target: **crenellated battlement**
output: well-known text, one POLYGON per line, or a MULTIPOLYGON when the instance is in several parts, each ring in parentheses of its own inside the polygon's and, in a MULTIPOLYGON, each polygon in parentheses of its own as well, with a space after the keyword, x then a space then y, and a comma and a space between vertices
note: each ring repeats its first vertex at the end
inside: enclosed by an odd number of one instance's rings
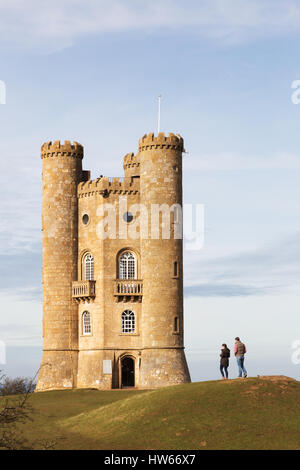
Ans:
POLYGON ((151 150, 160 148, 163 149, 171 149, 176 150, 183 151, 183 147, 184 143, 183 138, 177 134, 169 133, 167 137, 164 132, 160 132, 156 137, 153 133, 145 134, 139 141, 139 151, 151 150))
POLYGON ((53 142, 51 141, 44 143, 41 148, 41 159, 45 158, 57 156, 71 156, 75 158, 83 159, 83 146, 77 142, 72 143, 67 140, 62 144, 59 140, 53 142))
POLYGON ((140 162, 139 155, 134 155, 134 153, 129 153, 127 154, 126 154, 123 160, 123 166, 124 170, 128 169, 129 168, 138 167, 140 166, 140 162))
POLYGON ((101 177, 94 180, 90 180, 86 182, 79 183, 78 188, 78 198, 94 196, 96 194, 100 194, 105 197, 112 193, 113 194, 125 195, 128 194, 135 194, 139 193, 140 189, 140 185, 139 180, 135 178, 127 177, 122 178, 116 177, 111 178, 109 177, 101 177))

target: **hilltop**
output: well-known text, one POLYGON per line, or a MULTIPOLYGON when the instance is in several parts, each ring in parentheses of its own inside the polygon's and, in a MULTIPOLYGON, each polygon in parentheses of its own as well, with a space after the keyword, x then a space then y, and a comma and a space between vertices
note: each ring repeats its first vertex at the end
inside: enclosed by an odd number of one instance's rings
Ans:
POLYGON ((300 449, 300 382, 281 376, 273 376, 235 380, 200 382, 163 388, 155 390, 122 390, 102 391, 89 389, 43 392, 33 394, 29 400, 32 410, 33 421, 19 426, 19 432, 31 442, 43 439, 55 442, 55 448, 62 449, 259 449, 300 449))

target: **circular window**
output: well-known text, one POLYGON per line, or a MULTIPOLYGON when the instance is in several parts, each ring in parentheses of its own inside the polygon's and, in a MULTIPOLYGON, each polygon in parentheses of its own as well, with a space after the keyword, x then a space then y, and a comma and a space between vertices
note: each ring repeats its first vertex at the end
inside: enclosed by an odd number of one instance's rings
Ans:
POLYGON ((131 212, 125 212, 123 216, 124 221, 127 222, 131 222, 133 220, 133 216, 131 212))
POLYGON ((89 217, 88 214, 84 214, 82 218, 82 220, 83 224, 87 225, 89 221, 89 217))

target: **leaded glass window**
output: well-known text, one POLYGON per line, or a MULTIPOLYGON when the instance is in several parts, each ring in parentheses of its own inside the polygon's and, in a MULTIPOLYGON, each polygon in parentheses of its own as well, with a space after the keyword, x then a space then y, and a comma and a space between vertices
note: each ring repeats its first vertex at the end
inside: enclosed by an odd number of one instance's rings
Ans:
POLYGON ((85 255, 84 260, 84 280, 94 280, 94 259, 92 254, 89 253, 85 255))
POLYGON ((122 314, 122 333, 134 333, 135 331, 135 313, 129 310, 125 310, 122 314))
POLYGON ((128 251, 126 251, 121 255, 119 265, 119 278, 122 279, 136 279, 136 259, 133 253, 128 251))
POLYGON ((91 316, 89 312, 87 311, 85 311, 82 316, 83 324, 83 333, 84 335, 88 335, 91 334, 91 316))

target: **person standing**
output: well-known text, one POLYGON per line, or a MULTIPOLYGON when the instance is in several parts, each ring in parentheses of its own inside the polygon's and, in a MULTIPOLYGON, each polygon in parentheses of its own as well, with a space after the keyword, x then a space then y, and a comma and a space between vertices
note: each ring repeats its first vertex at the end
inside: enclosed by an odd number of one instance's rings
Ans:
POLYGON ((239 377, 242 377, 242 374, 244 374, 244 378, 248 377, 247 376, 247 372, 244 366, 244 356, 247 352, 245 344, 241 342, 239 337, 236 337, 235 340, 234 354, 235 354, 237 361, 239 373, 239 377))
POLYGON ((222 345, 220 357, 220 370, 222 377, 222 379, 228 379, 228 371, 229 363, 230 351, 225 343, 222 345), (225 371, 225 376, 224 374, 225 371))

